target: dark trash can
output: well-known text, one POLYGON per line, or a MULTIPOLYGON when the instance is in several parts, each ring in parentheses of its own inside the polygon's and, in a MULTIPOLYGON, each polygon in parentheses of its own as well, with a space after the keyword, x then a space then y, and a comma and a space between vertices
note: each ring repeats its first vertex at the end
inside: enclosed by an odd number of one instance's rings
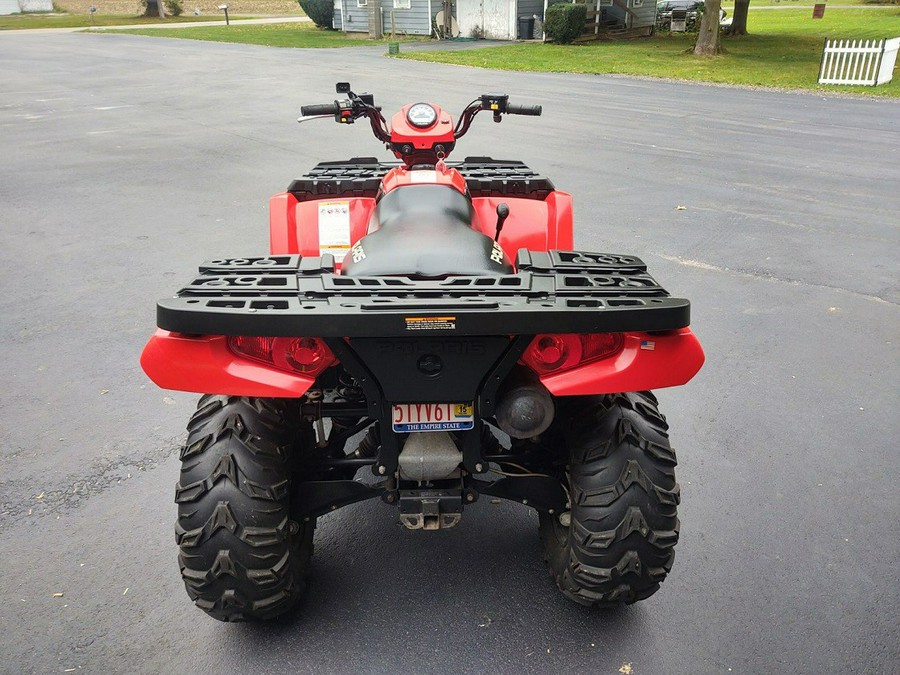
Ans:
POLYGON ((534 16, 531 15, 527 16, 518 16, 518 39, 532 39, 534 30, 534 16))

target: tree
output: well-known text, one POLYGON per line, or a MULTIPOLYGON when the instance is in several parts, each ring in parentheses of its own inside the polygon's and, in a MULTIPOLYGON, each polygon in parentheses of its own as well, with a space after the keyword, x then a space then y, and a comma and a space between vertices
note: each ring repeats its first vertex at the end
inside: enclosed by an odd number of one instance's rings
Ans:
POLYGON ((731 27, 729 31, 731 35, 747 35, 747 20, 750 0, 735 0, 731 27))
POLYGON ((694 50, 694 55, 706 56, 717 55, 725 51, 721 45, 720 20, 721 0, 706 0, 701 20, 697 41, 694 50))
POLYGON ((334 5, 332 0, 298 0, 299 4, 307 16, 320 28, 331 30, 333 29, 333 19, 334 5))

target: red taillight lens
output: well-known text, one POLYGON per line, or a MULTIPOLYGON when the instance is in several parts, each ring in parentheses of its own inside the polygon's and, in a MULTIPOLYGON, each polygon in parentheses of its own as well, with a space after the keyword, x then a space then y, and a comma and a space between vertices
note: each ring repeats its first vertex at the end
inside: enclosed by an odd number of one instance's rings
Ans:
POLYGON ((599 333, 597 334, 543 334, 535 337, 523 355, 521 359, 539 375, 544 375, 571 369, 589 362, 612 356, 621 350, 624 340, 620 333, 599 333))
POLYGON ((333 363, 335 359, 331 351, 324 342, 316 338, 294 338, 288 346, 285 353, 287 362, 293 369, 305 374, 317 374, 333 363))
POLYGON ((322 339, 305 337, 295 338, 283 338, 240 336, 229 337, 229 348, 238 355, 261 362, 279 369, 315 377, 336 362, 336 358, 322 339))
POLYGON ((246 357, 272 364, 272 359, 273 345, 275 338, 269 337, 239 336, 229 337, 229 346, 232 351, 246 357))

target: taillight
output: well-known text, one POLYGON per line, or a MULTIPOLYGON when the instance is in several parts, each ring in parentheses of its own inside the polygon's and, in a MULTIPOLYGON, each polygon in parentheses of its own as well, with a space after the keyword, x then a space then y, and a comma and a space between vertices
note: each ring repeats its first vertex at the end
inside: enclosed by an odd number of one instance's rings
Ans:
POLYGON ((571 369, 587 363, 612 356, 620 351, 624 343, 622 335, 618 333, 599 333, 595 334, 542 334, 535 337, 522 356, 522 360, 539 375, 544 375, 571 369))
POLYGON ((247 358, 265 363, 278 369, 315 377, 336 362, 336 358, 324 341, 318 338, 302 337, 291 338, 277 337, 233 336, 228 339, 229 348, 235 353, 247 358))

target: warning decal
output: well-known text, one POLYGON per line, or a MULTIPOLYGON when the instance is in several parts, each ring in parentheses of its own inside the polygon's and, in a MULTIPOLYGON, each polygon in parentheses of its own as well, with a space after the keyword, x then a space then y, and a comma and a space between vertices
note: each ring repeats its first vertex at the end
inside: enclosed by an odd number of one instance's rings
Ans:
POLYGON ((456 316, 446 316, 444 317, 409 317, 405 318, 406 330, 413 331, 442 330, 456 330, 456 316))
POLYGON ((318 204, 318 230, 320 254, 332 254, 337 262, 341 262, 349 250, 350 246, 350 216, 349 201, 329 201, 318 204))

